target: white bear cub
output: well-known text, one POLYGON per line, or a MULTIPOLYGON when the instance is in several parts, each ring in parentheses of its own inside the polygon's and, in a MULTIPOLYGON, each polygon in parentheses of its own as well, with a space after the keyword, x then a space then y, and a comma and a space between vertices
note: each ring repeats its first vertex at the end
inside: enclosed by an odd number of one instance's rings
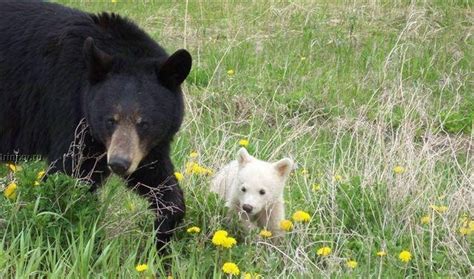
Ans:
POLYGON ((222 168, 213 179, 211 183, 211 191, 215 192, 226 201, 226 206, 236 211, 247 229, 258 227, 267 229, 277 236, 284 232, 280 229, 280 223, 285 217, 285 213, 283 195, 285 183, 293 166, 293 162, 290 158, 285 158, 275 163, 265 162, 252 157, 244 147, 238 151, 237 160, 231 162, 222 168))

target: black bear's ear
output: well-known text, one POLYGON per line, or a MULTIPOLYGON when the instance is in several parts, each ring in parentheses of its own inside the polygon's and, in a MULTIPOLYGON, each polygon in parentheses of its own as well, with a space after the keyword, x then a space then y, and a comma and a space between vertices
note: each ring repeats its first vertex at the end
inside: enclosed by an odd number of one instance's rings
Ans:
POLYGON ((171 55, 162 65, 158 72, 158 78, 165 86, 174 87, 178 86, 185 80, 189 73, 191 69, 192 63, 192 58, 188 51, 181 49, 171 55))
POLYGON ((112 66, 113 57, 96 47, 93 38, 89 37, 84 42, 83 50, 84 56, 89 74, 89 79, 91 83, 95 83, 105 79, 107 73, 111 70, 112 66))

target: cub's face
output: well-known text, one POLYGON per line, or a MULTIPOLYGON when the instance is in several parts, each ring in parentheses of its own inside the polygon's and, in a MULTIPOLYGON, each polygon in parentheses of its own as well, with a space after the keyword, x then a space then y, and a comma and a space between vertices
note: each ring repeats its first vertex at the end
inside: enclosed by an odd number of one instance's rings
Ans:
POLYGON ((283 194, 284 185, 293 165, 292 161, 287 158, 281 160, 275 163, 271 163, 260 161, 249 155, 243 147, 238 154, 238 159, 239 169, 234 190, 234 197, 238 202, 239 207, 241 211, 249 215, 259 214, 262 210, 266 210, 268 206, 281 199, 283 194))
POLYGON ((95 138, 103 143, 107 150, 107 162, 112 171, 120 175, 127 175, 133 173, 151 150, 162 142, 169 141, 178 130, 182 122, 183 110, 182 94, 180 89, 180 85, 188 75, 191 65, 191 58, 186 51, 179 51, 163 62, 150 61, 129 65, 117 66, 113 57, 95 47, 90 38, 85 41, 84 50, 89 73, 89 89, 87 93, 86 114, 87 121, 95 138))

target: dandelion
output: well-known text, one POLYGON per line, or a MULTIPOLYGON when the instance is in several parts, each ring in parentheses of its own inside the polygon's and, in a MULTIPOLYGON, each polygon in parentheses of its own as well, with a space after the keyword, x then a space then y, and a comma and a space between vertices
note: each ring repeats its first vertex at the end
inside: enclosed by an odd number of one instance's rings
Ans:
POLYGON ((280 228, 285 231, 291 231, 293 229, 293 225, 292 221, 288 220, 285 219, 280 222, 280 228))
POLYGON ((292 216, 293 221, 298 222, 309 222, 310 218, 310 216, 307 212, 299 210, 300 211, 296 211, 292 216))
POLYGON ((45 176, 46 172, 43 170, 41 172, 40 170, 37 174, 36 179, 37 180, 39 181, 40 180, 45 176))
POLYGON ((272 236, 272 232, 264 229, 262 230, 261 230, 259 234, 261 237, 268 238, 272 236))
POLYGON ((227 69, 227 75, 231 77, 232 76, 236 73, 235 72, 233 69, 229 69, 228 71, 227 69))
POLYGON ((40 184, 40 182, 38 181, 34 181, 33 186, 39 186, 40 184))
POLYGON ((7 164, 6 163, 7 168, 11 170, 10 171, 15 173, 16 172, 20 169, 14 164, 9 164, 11 163, 7 164))
POLYGON ((244 147, 248 147, 249 145, 249 140, 247 139, 242 139, 240 140, 239 140, 238 144, 240 145, 238 146, 244 147))
POLYGON ((178 172, 174 172, 174 175, 177 181, 179 182, 183 180, 184 179, 184 175, 182 173, 178 172))
POLYGON ((435 205, 430 205, 431 208, 438 213, 442 214, 446 212, 448 209, 448 207, 443 205, 439 206, 435 205))
POLYGON ((378 251, 376 255, 380 257, 383 257, 387 255, 387 253, 385 251, 381 250, 382 251, 378 251))
POLYGON ((12 200, 16 198, 16 194, 17 184, 13 182, 12 182, 5 188, 4 192, 4 196, 7 198, 12 200))
POLYGON ((330 247, 326 246, 322 247, 317 250, 317 255, 320 256, 324 257, 330 255, 330 254, 332 250, 330 247))
POLYGON ((233 275, 237 275, 236 276, 240 274, 240 271, 238 267, 235 263, 231 262, 226 262, 222 267, 222 271, 227 274, 233 275))
POLYGON ((305 176, 309 175, 309 171, 307 169, 303 168, 301 171, 301 173, 304 177, 305 176))
POLYGON ((421 224, 429 224, 431 220, 430 216, 426 215, 426 216, 421 217, 421 224))
POLYGON ((335 176, 334 174, 333 181, 337 182, 341 182, 343 179, 344 178, 340 175, 336 174, 335 176))
POLYGON ((357 261, 353 260, 350 260, 346 262, 347 267, 353 269, 355 269, 357 266, 358 265, 357 261))
POLYGON ((394 173, 399 174, 401 174, 405 172, 405 168, 402 166, 398 165, 393 168, 394 173))
POLYGON ((399 258, 401 261, 406 263, 410 261, 412 257, 412 255, 409 251, 405 250, 403 251, 399 254, 399 258))
POLYGON ((321 188, 320 184, 313 184, 312 187, 312 191, 314 192, 318 192, 321 188))
POLYGON ((194 162, 188 162, 186 165, 186 171, 184 171, 188 174, 209 175, 210 175, 214 172, 213 171, 194 162))
POLYGON ((148 270, 148 265, 146 264, 138 264, 135 268, 137 272, 143 272, 148 270))
POLYGON ((231 237, 225 237, 222 242, 221 246, 225 248, 229 249, 236 245, 237 243, 235 238, 231 237))
POLYGON ((187 229, 187 233, 194 234, 200 233, 201 229, 200 228, 196 226, 193 226, 187 229))
POLYGON ((217 246, 218 246, 222 245, 225 240, 226 237, 227 239, 228 233, 224 230, 219 230, 215 232, 212 239, 212 243, 217 246))
POLYGON ((197 158, 199 156, 198 152, 194 151, 192 151, 189 156, 191 158, 197 158))

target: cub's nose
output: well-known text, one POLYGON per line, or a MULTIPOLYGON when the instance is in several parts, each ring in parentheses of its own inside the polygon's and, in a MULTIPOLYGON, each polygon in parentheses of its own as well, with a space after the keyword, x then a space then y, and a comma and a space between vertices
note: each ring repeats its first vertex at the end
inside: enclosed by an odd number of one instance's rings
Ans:
POLYGON ((242 208, 245 212, 250 213, 252 212, 253 208, 252 206, 248 204, 244 204, 242 207, 242 208))
POLYGON ((132 163, 128 160, 120 157, 114 157, 109 160, 108 165, 113 172, 117 174, 122 175, 126 173, 129 168, 131 164, 132 163))

